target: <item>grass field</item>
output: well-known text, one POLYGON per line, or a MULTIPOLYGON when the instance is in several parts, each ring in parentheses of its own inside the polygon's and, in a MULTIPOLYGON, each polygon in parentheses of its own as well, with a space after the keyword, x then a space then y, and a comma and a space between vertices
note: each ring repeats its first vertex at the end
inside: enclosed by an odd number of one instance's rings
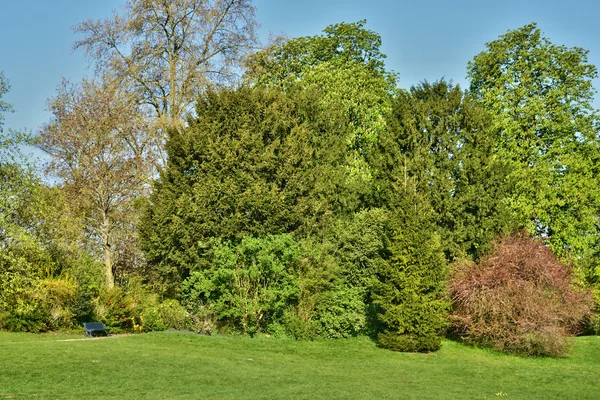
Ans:
POLYGON ((97 339, 72 340, 82 337, 59 335, 40 335, 0 333, 0 398, 37 398, 60 399, 80 398, 209 399, 483 399, 503 398, 526 399, 600 399, 600 337, 584 337, 575 339, 573 355, 562 359, 525 359, 467 347, 447 340, 439 352, 432 354, 402 354, 380 349, 367 339, 303 342, 263 338, 253 339, 241 337, 209 337, 186 333, 167 332, 97 339))

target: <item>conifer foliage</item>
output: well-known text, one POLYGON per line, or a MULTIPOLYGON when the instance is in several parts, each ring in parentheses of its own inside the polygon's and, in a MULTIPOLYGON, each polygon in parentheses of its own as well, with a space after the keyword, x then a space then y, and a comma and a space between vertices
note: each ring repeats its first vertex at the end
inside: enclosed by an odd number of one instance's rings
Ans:
POLYGON ((271 234, 296 233, 307 235, 320 229, 333 217, 356 203, 346 189, 346 169, 342 168, 346 149, 344 130, 336 120, 335 108, 324 113, 309 90, 287 96, 277 91, 243 88, 209 93, 198 101, 196 118, 189 121, 189 127, 183 133, 174 135, 166 146, 170 162, 156 185, 141 226, 142 244, 157 274, 176 284, 185 278, 190 268, 200 268, 208 262, 207 252, 212 238, 239 243, 244 236, 262 237, 271 234))
POLYGON ((377 280, 373 296, 374 303, 380 311, 377 316, 379 324, 378 341, 381 346, 395 351, 426 352, 439 350, 441 343, 441 335, 446 325, 446 315, 450 302, 444 297, 447 268, 441 246, 439 237, 432 228, 432 211, 426 201, 417 194, 402 190, 401 200, 392 212, 391 220, 392 230, 387 263, 382 263, 377 273, 377 280))

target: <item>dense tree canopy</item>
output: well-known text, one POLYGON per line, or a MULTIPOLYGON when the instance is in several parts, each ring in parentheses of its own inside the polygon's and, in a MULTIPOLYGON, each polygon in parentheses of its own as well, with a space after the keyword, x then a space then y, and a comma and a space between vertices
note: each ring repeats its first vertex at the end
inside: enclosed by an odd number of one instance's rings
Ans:
MULTIPOLYGON (((173 328, 206 332, 261 334, 299 338, 371 335, 383 346, 397 351, 432 351, 439 348, 450 314, 459 310, 449 304, 447 274, 455 265, 493 262, 501 273, 514 250, 488 255, 494 238, 522 226, 543 240, 562 258, 580 266, 579 283, 591 286, 600 280, 596 261, 600 242, 599 120, 591 105, 596 68, 588 63, 586 50, 554 45, 532 24, 510 32, 491 42, 469 65, 470 91, 444 81, 424 82, 405 91, 397 87, 398 75, 386 70, 380 35, 366 28, 366 21, 330 25, 319 35, 273 41, 268 47, 248 56, 256 41, 254 11, 250 0, 128 0, 123 11, 104 21, 87 21, 74 28, 83 38, 75 44, 96 62, 97 78, 74 85, 64 83, 49 104, 52 119, 40 129, 37 145, 52 156, 47 183, 19 155, 20 137, 0 138, 0 329, 36 331, 73 326, 84 320, 101 320, 113 329, 135 332, 173 328), (231 79, 240 72, 244 80, 231 79)), ((501 309, 490 292, 458 273, 458 285, 496 313, 501 338, 515 325, 512 288, 496 297, 510 306, 501 309)), ((563 289, 573 284, 569 268, 552 259, 558 268, 535 271, 541 283, 560 274, 563 289)), ((525 246, 520 254, 536 269, 551 253, 525 246)), ((9 85, 0 73, 0 115, 12 108, 1 100, 9 85)), ((521 304, 534 314, 547 313, 538 300, 521 304)), ((571 297, 574 309, 587 309, 587 295, 571 297)), ((555 330, 556 335, 539 336, 551 346, 569 332, 555 330)), ((460 317, 469 320, 479 309, 466 307, 460 317)), ((542 284, 538 294, 543 300, 548 293, 542 284)), ((581 313, 568 323, 580 324, 581 313)))
POLYGON ((462 93, 459 87, 441 81, 431 84, 426 82, 399 94, 393 104, 393 112, 388 121, 388 129, 382 136, 378 144, 378 151, 373 154, 371 163, 375 166, 379 200, 383 204, 388 204, 396 195, 398 182, 409 183, 415 193, 426 194, 436 215, 434 219, 442 236, 444 249, 449 260, 467 255, 474 257, 480 257, 492 238, 511 227, 511 217, 503 203, 506 193, 506 169, 504 164, 493 152, 491 115, 462 93))
POLYGON ((346 141, 349 149, 347 163, 354 179, 360 182, 370 179, 370 170, 363 158, 385 128, 385 120, 391 109, 390 103, 392 96, 396 89, 396 75, 385 70, 384 60, 386 56, 380 51, 381 37, 376 33, 364 27, 366 20, 355 23, 342 23, 329 26, 324 29, 324 35, 297 38, 276 42, 266 49, 253 55, 248 62, 247 80, 259 86, 288 90, 297 86, 313 89, 321 92, 320 101, 323 107, 340 108, 345 119, 344 124, 348 129, 346 141))
POLYGON ((598 116, 592 105, 594 91, 591 80, 599 76, 596 67, 587 61, 587 50, 556 45, 543 36, 536 24, 531 24, 507 33, 487 44, 487 48, 469 63, 468 76, 471 82, 471 91, 494 116, 496 131, 495 144, 498 156, 510 163, 512 187, 508 201, 510 208, 516 212, 522 224, 535 234, 548 237, 552 248, 559 256, 577 261, 587 260, 596 252, 599 238, 597 221, 600 209, 600 192, 598 162, 598 116))
POLYGON ((189 120, 189 127, 168 142, 169 164, 157 183, 142 225, 142 243, 152 263, 184 277, 186 270, 203 262, 210 238, 238 241, 246 235, 260 237, 269 234, 297 232, 304 235, 316 232, 336 214, 357 207, 357 200, 347 184, 347 171, 341 166, 345 157, 345 130, 335 109, 322 110, 316 92, 299 91, 289 95, 270 90, 243 88, 208 93, 199 100, 196 110, 197 117, 189 120))

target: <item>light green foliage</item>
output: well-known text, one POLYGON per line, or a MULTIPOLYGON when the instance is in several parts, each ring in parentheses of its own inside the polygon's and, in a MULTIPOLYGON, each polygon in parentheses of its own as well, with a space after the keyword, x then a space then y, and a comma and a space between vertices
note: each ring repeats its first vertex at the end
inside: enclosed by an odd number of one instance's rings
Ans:
POLYGON ((4 95, 10 90, 10 86, 8 82, 4 76, 4 72, 0 71, 0 134, 3 130, 3 125, 4 117, 3 112, 12 112, 13 110, 12 106, 8 103, 2 100, 3 95, 4 95))
POLYGON ((448 259, 467 256, 477 258, 484 254, 490 242, 497 234, 510 230, 513 224, 511 216, 504 202, 508 189, 505 182, 506 165, 498 156, 493 154, 493 138, 492 117, 469 97, 464 95, 458 86, 454 86, 442 80, 431 84, 426 82, 399 94, 393 103, 393 112, 388 122, 388 128, 379 141, 377 149, 370 158, 371 164, 375 166, 379 202, 383 205, 390 205, 396 195, 397 187, 410 185, 414 192, 427 197, 435 213, 433 220, 442 239, 442 245, 448 259))
POLYGON ((355 209, 359 201, 346 182, 347 170, 341 166, 345 156, 344 130, 340 126, 335 109, 323 110, 316 99, 314 92, 304 91, 287 95, 267 90, 244 88, 209 93, 197 103, 197 117, 189 121, 189 126, 183 133, 174 135, 167 145, 169 164, 156 184, 141 225, 142 244, 155 274, 177 284, 186 276, 188 270, 205 266, 210 257, 211 239, 239 242, 244 236, 261 237, 268 235, 295 232, 303 236, 325 228, 335 215, 355 209))
POLYGON ((157 331, 163 331, 169 329, 182 330, 191 327, 190 319, 187 311, 176 299, 168 299, 163 302, 159 303, 154 306, 145 308, 142 313, 140 319, 142 324, 141 328, 144 332, 157 331))
POLYGON ((333 287, 322 295, 316 307, 315 314, 315 319, 318 333, 323 337, 332 338, 342 338, 354 336, 365 333, 368 327, 368 305, 366 302, 368 294, 365 290, 365 288, 348 286, 338 283, 338 285, 333 287))
POLYGON ((256 80, 260 85, 285 87, 285 82, 302 79, 307 72, 325 62, 337 62, 345 64, 363 64, 367 70, 387 76, 384 66, 385 55, 380 51, 381 38, 377 33, 363 28, 367 21, 363 20, 355 23, 343 23, 331 25, 324 29, 325 34, 309 37, 303 37, 287 40, 281 40, 277 41, 265 50, 254 54, 247 62, 248 71, 246 76, 250 80, 256 80))
POLYGON ((279 88, 287 90, 298 85, 321 92, 320 103, 326 108, 335 108, 341 110, 347 128, 348 167, 352 172, 352 177, 359 182, 370 178, 369 168, 363 157, 385 128, 385 117, 389 114, 391 94, 395 92, 396 75, 386 72, 384 66, 385 55, 380 52, 381 40, 380 36, 374 32, 364 28, 366 21, 360 21, 356 23, 342 23, 329 26, 324 30, 324 35, 297 38, 275 43, 265 50, 250 57, 246 79, 260 86, 279 88))
POLYGON ((534 23, 509 32, 487 44, 486 49, 469 62, 468 75, 471 82, 471 91, 487 109, 494 114, 497 131, 495 142, 498 156, 509 162, 512 186, 507 205, 517 213, 521 223, 533 233, 546 237, 554 253, 579 265, 588 264, 597 250, 599 236, 597 222, 600 206, 600 196, 597 129, 598 117, 592 106, 594 91, 591 81, 599 76, 596 67, 588 62, 586 50, 578 47, 570 48, 554 44, 542 34, 534 23))
POLYGON ((20 138, 1 136, 0 141, 0 324, 9 329, 41 331, 47 328, 43 322, 46 316, 36 300, 35 295, 41 274, 40 268, 44 263, 46 257, 31 231, 33 221, 31 216, 36 214, 38 191, 38 181, 30 167, 22 162, 23 158, 19 151, 20 138))
POLYGON ((81 234, 79 220, 67 216, 69 207, 60 188, 48 188, 41 183, 34 168, 19 150, 23 145, 33 143, 28 136, 12 132, 10 136, 0 136, 0 327, 10 330, 29 331, 41 331, 49 329, 69 328, 78 320, 90 314, 91 305, 90 298, 93 294, 94 279, 80 279, 86 275, 89 266, 98 267, 91 261, 86 261, 85 251, 79 248, 81 234))
POLYGON ((316 264, 318 258, 310 254, 311 250, 288 235, 279 235, 260 238, 245 237, 238 246, 222 244, 215 247, 210 268, 192 271, 191 275, 182 285, 182 297, 186 306, 192 311, 210 312, 223 330, 233 330, 252 335, 261 332, 268 332, 271 324, 282 325, 291 324, 290 333, 299 334, 297 324, 305 325, 304 331, 309 330, 315 301, 314 297, 327 283, 327 270, 314 274, 324 266, 316 264))
POLYGON ((378 341, 381 346, 397 351, 422 352, 436 351, 440 348, 443 329, 447 326, 446 317, 450 302, 445 298, 445 288, 447 269, 439 237, 436 233, 433 221, 433 211, 425 198, 414 192, 410 186, 397 188, 398 194, 390 215, 391 235, 387 262, 381 264, 377 272, 378 281, 373 292, 373 302, 378 308, 378 341))

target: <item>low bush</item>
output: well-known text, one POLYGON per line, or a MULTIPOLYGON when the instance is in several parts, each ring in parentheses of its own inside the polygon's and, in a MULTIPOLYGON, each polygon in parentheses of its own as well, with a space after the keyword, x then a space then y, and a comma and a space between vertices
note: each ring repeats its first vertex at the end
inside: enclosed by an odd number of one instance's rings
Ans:
POLYGON ((107 290, 98 297, 95 301, 95 316, 108 327, 113 333, 130 332, 134 332, 134 325, 137 325, 136 316, 137 318, 137 312, 135 303, 131 297, 126 295, 120 288, 115 287, 107 290))
POLYGON ((454 307, 452 318, 454 332, 466 342, 491 347, 505 352, 538 356, 564 356, 568 349, 567 336, 577 333, 581 328, 581 323, 590 312, 591 298, 588 294, 573 288, 573 275, 570 267, 560 262, 551 251, 540 240, 530 239, 524 233, 503 238, 495 242, 493 252, 480 260, 479 264, 462 262, 455 265, 449 288, 454 307))
POLYGON ((141 314, 141 329, 146 332, 153 331, 163 331, 168 329, 183 330, 191 327, 191 320, 185 308, 176 300, 172 299, 169 299, 154 306, 150 306, 144 309, 141 314))
POLYGON ((298 247, 292 238, 286 235, 261 238, 246 238, 238 245, 223 244, 216 247, 214 251, 214 257, 210 268, 193 272, 189 278, 182 284, 182 299, 192 314, 201 309, 214 315, 220 326, 226 329, 252 335, 259 332, 264 332, 267 325, 281 317, 288 306, 298 295, 298 287, 293 271, 294 265, 299 259, 298 247))
POLYGON ((367 307, 364 300, 366 296, 364 288, 356 287, 339 287, 328 291, 323 294, 321 301, 317 304, 315 312, 316 314, 315 318, 317 322, 320 335, 329 338, 339 338, 352 336, 356 336, 364 331, 367 321, 367 307))

